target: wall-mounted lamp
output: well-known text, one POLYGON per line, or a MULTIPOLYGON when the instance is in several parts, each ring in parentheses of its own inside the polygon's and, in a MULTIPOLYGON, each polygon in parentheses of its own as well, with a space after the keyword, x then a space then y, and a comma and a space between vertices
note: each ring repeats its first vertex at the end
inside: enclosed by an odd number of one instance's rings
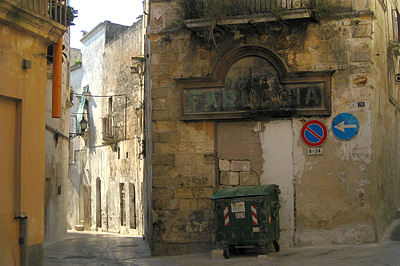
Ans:
POLYGON ((70 133, 69 135, 69 139, 72 139, 78 136, 80 136, 84 135, 85 130, 87 129, 88 121, 83 117, 81 121, 79 123, 81 128, 81 132, 79 133, 70 133))

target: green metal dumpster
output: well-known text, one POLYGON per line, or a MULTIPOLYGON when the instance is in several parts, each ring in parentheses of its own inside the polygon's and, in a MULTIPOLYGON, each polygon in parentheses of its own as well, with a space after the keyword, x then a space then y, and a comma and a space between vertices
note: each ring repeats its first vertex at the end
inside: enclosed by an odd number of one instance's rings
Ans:
POLYGON ((224 250, 224 254, 225 258, 229 258, 229 251, 233 249, 241 253, 245 248, 261 247, 263 254, 266 254, 268 244, 272 243, 276 252, 279 252, 280 248, 278 241, 280 235, 279 222, 279 208, 280 210, 279 198, 280 190, 278 185, 273 184, 269 185, 250 186, 227 188, 218 189, 213 193, 212 198, 215 208, 215 213, 217 224, 217 238, 221 243, 224 250))

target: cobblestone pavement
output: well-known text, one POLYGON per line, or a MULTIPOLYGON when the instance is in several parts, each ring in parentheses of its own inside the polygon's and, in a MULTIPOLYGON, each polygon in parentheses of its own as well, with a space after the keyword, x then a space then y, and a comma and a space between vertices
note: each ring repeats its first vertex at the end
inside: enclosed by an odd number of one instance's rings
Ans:
POLYGON ((341 266, 400 266, 400 221, 393 226, 393 232, 383 241, 377 244, 357 245, 346 245, 281 249, 279 253, 269 250, 266 257, 259 256, 259 252, 250 250, 240 255, 232 254, 230 259, 211 259, 211 252, 188 255, 159 257, 152 257, 149 249, 144 240, 133 237, 123 237, 119 235, 96 233, 69 232, 66 240, 47 245, 45 249, 45 266, 83 265, 88 266, 107 265, 133 265, 137 266, 186 265, 233 265, 304 266, 334 265, 341 266))

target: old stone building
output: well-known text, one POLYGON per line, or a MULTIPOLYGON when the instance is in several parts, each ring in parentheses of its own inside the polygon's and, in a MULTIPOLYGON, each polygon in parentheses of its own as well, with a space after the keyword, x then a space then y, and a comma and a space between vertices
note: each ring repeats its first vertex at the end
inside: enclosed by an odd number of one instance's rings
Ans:
POLYGON ((147 218, 152 222, 152 254, 174 254, 191 252, 216 243, 214 211, 210 198, 215 189, 222 187, 268 184, 278 184, 282 192, 280 196, 281 247, 311 245, 369 243, 379 240, 387 227, 396 216, 399 205, 399 82, 399 2, 391 0, 335 1, 280 1, 276 4, 266 1, 172 1, 148 0, 149 15, 146 99, 150 108, 148 130, 151 134, 148 161, 149 177, 152 182, 153 213, 147 218))
POLYGON ((83 45, 80 63, 78 52, 76 63, 71 70, 71 86, 74 92, 70 124, 71 131, 74 135, 70 145, 69 205, 67 219, 69 229, 86 230, 95 230, 140 236, 144 234, 143 215, 143 155, 142 150, 143 128, 143 68, 143 48, 142 25, 141 20, 128 27, 106 21, 101 23, 81 38, 83 45), (88 128, 83 132, 79 123, 84 119, 88 121, 88 128))
POLYGON ((61 116, 55 118, 52 116, 53 76, 53 49, 50 48, 48 53, 47 68, 46 105, 46 157, 45 200, 45 211, 44 215, 45 223, 45 243, 49 243, 62 240, 66 237, 67 229, 66 219, 68 202, 67 189, 69 166, 68 160, 69 156, 69 132, 70 110, 72 103, 70 100, 70 89, 69 78, 70 72, 69 29, 63 36, 62 64, 61 79, 61 116))
MULTIPOLYGON (((45 147, 47 62, 46 58, 48 46, 56 44, 61 48, 61 38, 66 31, 70 21, 65 13, 55 12, 57 10, 72 11, 67 5, 69 1, 58 1, 57 9, 54 1, 33 0, 29 1, 1 0, 0 5, 0 150, 0 178, 1 182, 0 191, 0 265, 43 265, 44 223, 44 199, 46 167, 45 147)), ((58 104, 51 103, 55 109, 61 110, 61 104, 58 100, 58 104)), ((61 93, 61 87, 57 92, 61 93)))

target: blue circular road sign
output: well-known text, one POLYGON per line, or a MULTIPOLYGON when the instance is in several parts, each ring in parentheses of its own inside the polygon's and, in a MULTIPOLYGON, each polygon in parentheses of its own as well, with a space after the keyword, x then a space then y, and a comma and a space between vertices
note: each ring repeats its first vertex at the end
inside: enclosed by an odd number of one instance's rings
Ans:
POLYGON ((351 114, 347 113, 341 113, 334 118, 332 122, 332 130, 335 136, 336 137, 341 140, 349 140, 355 137, 357 134, 359 130, 359 124, 357 118, 351 114))

